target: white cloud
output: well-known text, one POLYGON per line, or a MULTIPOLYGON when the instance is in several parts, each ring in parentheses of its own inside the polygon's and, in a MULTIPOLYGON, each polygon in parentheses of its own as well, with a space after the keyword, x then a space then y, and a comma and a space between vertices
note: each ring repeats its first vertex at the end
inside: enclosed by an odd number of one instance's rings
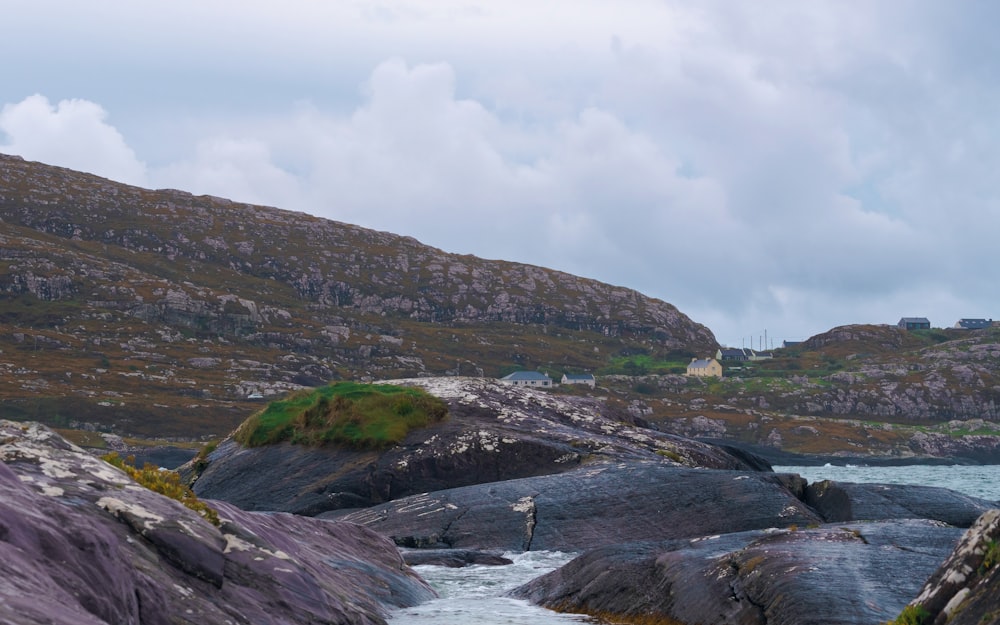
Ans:
POLYGON ((32 95, 15 104, 5 104, 0 112, 0 129, 8 138, 0 147, 3 151, 20 155, 30 160, 37 160, 95 174, 125 183, 140 185, 145 184, 145 167, 115 128, 106 122, 107 113, 100 105, 86 100, 63 100, 54 106, 43 95, 32 95))
POLYGON ((0 88, 1 115, 0 128, 9 139, 0 149, 113 177, 285 207, 413 236, 450 251, 541 264, 632 287, 674 303, 728 341, 768 328, 774 335, 801 338, 841 323, 886 320, 916 313, 948 326, 953 315, 999 317, 1000 283, 992 278, 993 233, 1000 231, 1000 194, 993 181, 1000 164, 1000 67, 997 40, 989 29, 1000 10, 985 2, 954 10, 929 0, 759 3, 565 0, 548 3, 411 0, 384 10, 372 3, 255 2, 204 6, 181 0, 150 15, 120 0, 108 0, 96 18, 74 4, 63 5, 74 27, 32 31, 27 3, 0 23, 0 53, 9 45, 59 51, 36 58, 29 73, 12 66, 0 88), (115 113, 115 128, 97 103, 66 99, 54 107, 35 93, 86 95, 115 113), (85 83, 65 72, 71 62, 103 71, 85 83), (123 133, 149 164, 148 174, 122 138, 123 133))
POLYGON ((250 203, 287 207, 299 204, 299 182, 293 176, 276 165, 272 161, 269 147, 262 141, 255 139, 214 138, 199 142, 193 160, 178 162, 157 170, 152 175, 154 186, 165 188, 175 188, 203 194, 209 194, 250 203))

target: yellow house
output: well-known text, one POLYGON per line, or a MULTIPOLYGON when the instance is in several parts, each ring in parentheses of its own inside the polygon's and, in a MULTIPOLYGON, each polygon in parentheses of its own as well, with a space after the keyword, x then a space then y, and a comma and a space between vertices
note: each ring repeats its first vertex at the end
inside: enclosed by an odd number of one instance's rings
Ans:
POLYGON ((701 377, 722 377, 722 366, 715 358, 709 359, 692 359, 692 361, 687 367, 687 375, 701 377))

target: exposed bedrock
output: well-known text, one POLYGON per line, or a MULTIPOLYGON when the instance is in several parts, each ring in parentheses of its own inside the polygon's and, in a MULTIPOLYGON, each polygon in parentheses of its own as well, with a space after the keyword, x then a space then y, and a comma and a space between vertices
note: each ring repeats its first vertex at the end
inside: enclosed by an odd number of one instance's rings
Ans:
MULTIPOLYGON (((275 510, 311 515, 337 509, 366 507, 414 494, 527 477, 561 473, 598 460, 647 460, 667 465, 746 470, 770 469, 769 464, 753 455, 648 429, 623 409, 603 400, 506 385, 482 378, 429 378, 396 381, 422 387, 449 403, 449 415, 444 421, 410 433, 403 443, 383 451, 356 451, 339 447, 310 447, 285 443, 247 449, 230 438, 218 445, 194 483, 194 491, 201 497, 225 500, 247 510, 275 510)), ((184 470, 194 476, 193 463, 184 470)))
POLYGON ((829 522, 894 519, 921 518, 936 520, 958 527, 966 528, 971 526, 979 516, 997 504, 941 487, 915 485, 852 483, 825 480, 808 485, 804 493, 804 501, 829 522))
POLYGON ((925 578, 952 549, 962 530, 928 520, 898 520, 877 522, 827 525, 804 529, 760 530, 702 537, 611 546, 587 552, 556 571, 531 581, 511 594, 556 610, 596 615, 617 623, 710 623, 720 625, 872 625, 893 619, 918 591, 925 578))
POLYGON ((927 581, 918 595, 909 605, 924 611, 925 617, 922 622, 928 625, 1000 625, 1000 537, 1000 510, 994 509, 985 512, 964 535, 955 549, 927 581))
POLYGON ((265 623, 278 624, 309 623, 382 624, 389 609, 420 603, 435 593, 405 565, 394 545, 382 536, 358 526, 284 514, 262 514, 242 511, 224 502, 210 502, 222 520, 219 528, 180 503, 138 485, 128 475, 74 446, 41 425, 0 422, 0 622, 22 625, 93 625, 115 623, 154 625, 265 623))
POLYGON ((398 544, 409 547, 521 550, 550 550, 575 551, 628 541, 699 536, 778 526, 803 525, 824 522, 795 495, 805 484, 797 475, 682 468, 653 461, 591 464, 562 474, 463 487, 403 498, 363 510, 341 513, 338 518, 362 524, 393 538, 398 544))

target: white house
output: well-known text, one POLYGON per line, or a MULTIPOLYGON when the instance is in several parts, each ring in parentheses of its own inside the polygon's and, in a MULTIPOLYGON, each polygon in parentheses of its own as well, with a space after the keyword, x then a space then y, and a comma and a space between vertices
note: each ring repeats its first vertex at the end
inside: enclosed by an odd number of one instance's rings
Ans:
POLYGON ((687 366, 687 375, 698 377, 717 377, 721 378, 723 376, 722 365, 714 358, 712 359, 692 359, 691 363, 687 366))
POLYGON ((499 380, 503 383, 518 386, 552 387, 553 383, 547 374, 531 371, 518 371, 505 376, 499 380))
POLYGON ((596 382, 594 376, 588 373, 582 374, 563 374, 561 380, 561 384, 567 385, 572 384, 583 384, 593 388, 596 382))

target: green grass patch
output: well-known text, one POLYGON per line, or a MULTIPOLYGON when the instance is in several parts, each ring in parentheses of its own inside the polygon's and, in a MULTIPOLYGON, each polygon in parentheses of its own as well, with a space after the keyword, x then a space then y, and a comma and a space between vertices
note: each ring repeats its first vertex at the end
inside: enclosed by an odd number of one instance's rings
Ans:
POLYGON ((309 445, 340 444, 359 449, 381 449, 401 442, 410 430, 420 428, 441 420, 447 415, 447 403, 418 388, 394 385, 382 385, 341 382, 316 389, 294 393, 284 400, 275 401, 245 421, 237 430, 234 437, 241 444, 252 447, 287 441, 309 445))
POLYGON ((923 608, 919 606, 908 605, 903 610, 899 616, 894 620, 887 623, 886 625, 925 625, 929 620, 930 614, 923 608))
POLYGON ((1000 564, 1000 543, 995 540, 989 540, 986 544, 986 549, 982 563, 980 566, 980 574, 983 574, 991 569, 998 564, 1000 564))
POLYGON ((139 484, 153 491, 176 500, 197 513, 217 527, 221 524, 216 511, 198 498, 189 487, 181 483, 179 473, 172 471, 164 470, 148 462, 141 468, 134 467, 134 457, 121 458, 116 451, 101 457, 107 462, 123 471, 139 484))
POLYGON ((629 375, 636 376, 647 375, 682 374, 686 373, 686 367, 691 361, 690 357, 685 360, 667 359, 660 359, 648 354, 634 354, 626 356, 616 356, 604 367, 597 372, 602 375, 629 375))

